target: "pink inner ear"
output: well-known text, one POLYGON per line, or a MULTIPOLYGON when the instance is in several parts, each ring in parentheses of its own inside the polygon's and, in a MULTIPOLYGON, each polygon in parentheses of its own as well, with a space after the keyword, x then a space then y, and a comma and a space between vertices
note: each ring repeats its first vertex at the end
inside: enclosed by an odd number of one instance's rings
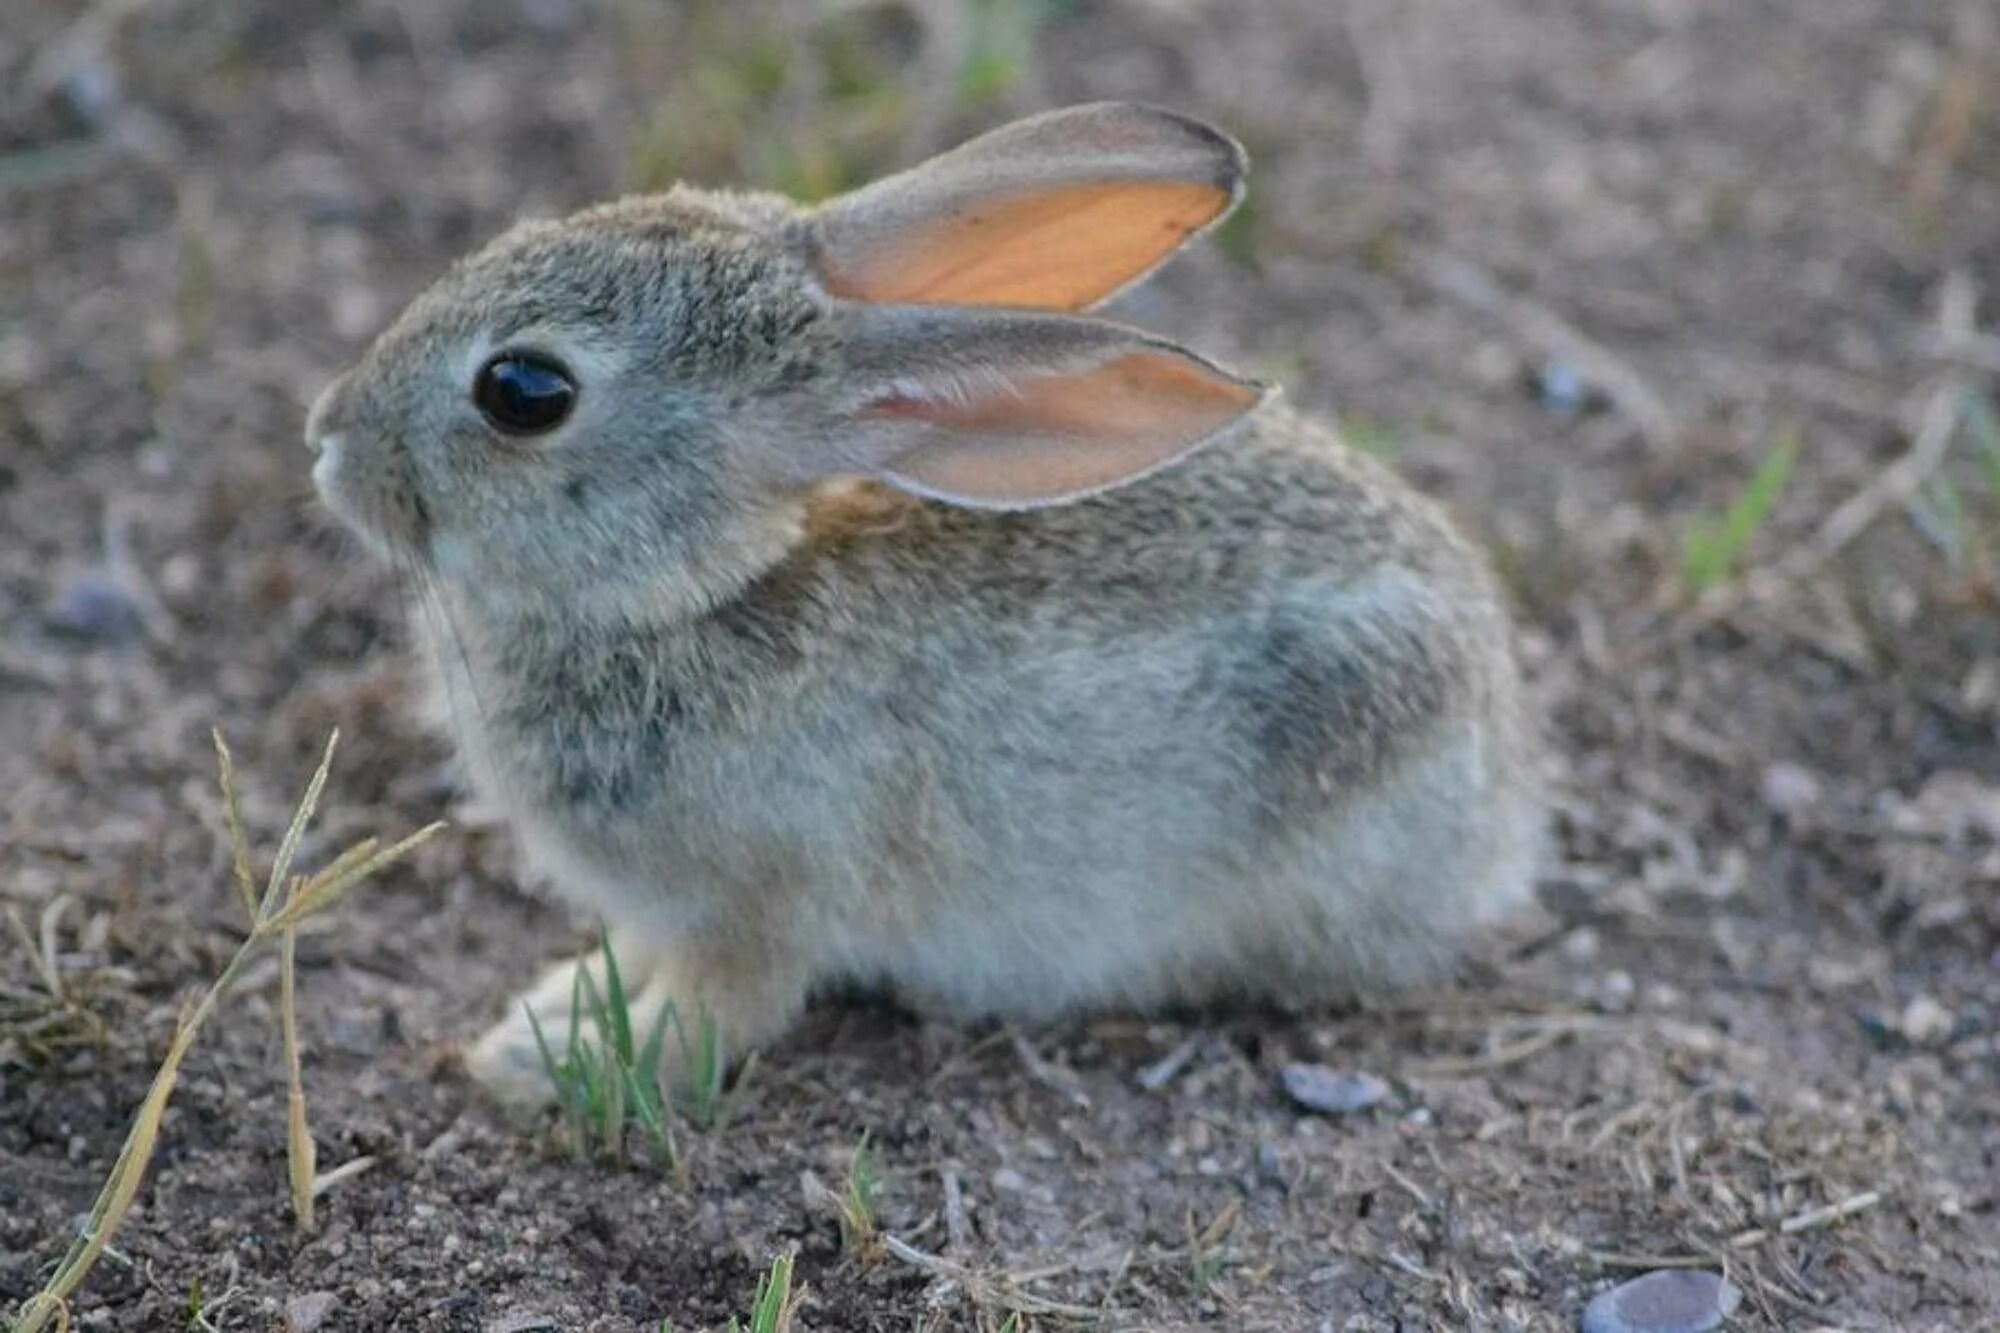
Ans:
POLYGON ((1014 194, 972 198, 937 216, 877 230, 868 225, 830 225, 821 273, 829 293, 846 298, 887 303, 939 305, 969 304, 1066 310, 1090 307, 1149 270, 1232 205, 1230 189, 1208 182, 1134 180, 1048 185, 1014 194))
POLYGON ((934 428, 916 447, 894 458, 884 475, 941 498, 996 508, 1050 503, 1094 492, 1153 471, 1194 448, 1254 407, 1263 395, 1258 387, 1228 378, 1188 357, 1162 352, 1140 350, 1084 372, 1030 378, 965 401, 928 401, 899 395, 871 404, 870 415, 925 422, 934 428))

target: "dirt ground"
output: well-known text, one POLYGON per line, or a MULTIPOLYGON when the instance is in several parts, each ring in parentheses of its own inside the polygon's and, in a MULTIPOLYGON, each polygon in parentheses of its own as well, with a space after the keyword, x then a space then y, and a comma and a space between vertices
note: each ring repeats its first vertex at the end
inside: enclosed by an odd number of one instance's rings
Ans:
POLYGON ((34 1291, 102 1180, 183 1002, 241 937, 214 793, 210 724, 235 741, 253 838, 271 847, 329 727, 347 737, 308 863, 353 838, 457 814, 461 823, 301 940, 302 1023, 321 1167, 373 1160, 324 1196, 319 1234, 294 1236, 286 1204, 274 968, 259 967, 193 1054, 140 1208, 75 1305, 80 1328, 589 1330, 720 1327, 776 1254, 796 1250, 810 1329, 997 1329, 1011 1306, 1093 1311, 1111 1329, 1572 1328, 1593 1292, 1661 1264, 1725 1269, 1746 1294, 1736 1328, 2000 1329, 2000 581, 2000 451, 1983 412, 2000 371, 2000 340, 1979 332, 2000 288, 2000 10, 1979 0, 1101 0, 819 7, 544 0, 66 4, 3 0, 0 43, 0 907, 51 925, 66 1005, 51 1004, 18 937, 0 933, 0 1306, 34 1291), (579 1165, 487 1108, 452 1056, 578 928, 516 881, 508 836, 458 812, 445 751, 410 728, 398 589, 313 510, 299 437, 304 404, 429 275, 504 224, 683 175, 828 191, 1033 108, 1107 96, 1174 104, 1235 129, 1256 157, 1246 214, 1122 305, 1122 313, 1282 383, 1460 509, 1507 571, 1562 773, 1545 920, 1486 950, 1455 987, 1345 1014, 1108 1020, 1028 1033, 958 1031, 865 1003, 826 1004, 743 1080, 726 1130, 691 1134, 687 1188, 643 1166, 579 1165), (837 1180, 864 1130, 883 1158, 886 1227, 955 1271, 849 1258, 800 1176, 837 1180), (1792 439, 1797 468, 1722 591, 1687 595, 1683 540, 1792 439), (1389 1097, 1348 1117, 1302 1112, 1276 1078, 1295 1060, 1383 1077, 1389 1097))

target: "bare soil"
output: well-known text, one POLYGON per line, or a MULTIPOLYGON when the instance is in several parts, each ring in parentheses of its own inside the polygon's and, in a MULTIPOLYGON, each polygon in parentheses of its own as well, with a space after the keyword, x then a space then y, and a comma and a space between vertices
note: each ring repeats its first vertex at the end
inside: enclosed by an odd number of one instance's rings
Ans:
POLYGON ((72 5, 4 0, 0 32, 0 897, 34 933, 50 904, 68 1006, 50 1004, 18 938, 0 943, 0 1305, 31 1293, 94 1195, 183 1003, 240 938, 212 778, 211 723, 235 741, 254 839, 270 847, 330 727, 347 739, 308 862, 355 837, 453 815, 459 825, 300 941, 307 1072, 322 1167, 373 1159, 323 1198, 319 1234, 295 1236, 286 1206, 274 970, 258 970, 194 1054, 138 1212, 75 1305, 80 1328, 184 1328, 197 1286, 204 1327, 467 1330, 705 1328, 743 1310, 772 1255, 796 1250, 810 1329, 997 1328, 1010 1304, 1084 1306, 1113 1329, 1569 1328, 1601 1287, 1662 1263, 1724 1268, 1746 1293, 1737 1328, 2000 1328, 2000 620, 1993 555, 2000 491, 1962 428, 1914 509, 1891 487, 1912 444, 1994 389, 2000 345, 1952 315, 1950 292, 2000 284, 2000 12, 1979 0, 1432 0, 1146 0, 860 8, 814 26, 811 4, 649 6, 634 0, 72 5), (304 403, 431 274, 518 215, 559 211, 680 172, 830 189, 1032 108, 1104 96, 1172 103, 1233 127, 1257 158, 1249 211, 1121 310, 1283 383, 1463 512, 1508 572, 1563 775, 1545 919, 1469 963, 1460 984, 1349 1014, 1114 1019, 1026 1033, 959 1031, 863 1002, 825 1004, 742 1081, 726 1130, 693 1135, 687 1188, 641 1165, 580 1165, 488 1109, 451 1054, 580 929, 517 880, 508 835, 458 811, 445 752, 408 725, 399 590, 313 512, 299 440, 304 403), (1788 432, 1802 443, 1795 476, 1743 555, 1751 576, 1698 604, 1680 587, 1683 533, 1730 502, 1788 432), (837 1180, 865 1130, 889 1177, 884 1225, 962 1275, 848 1256, 800 1176, 837 1180), (1275 1079, 1294 1060, 1380 1075, 1389 1098, 1349 1117, 1303 1112, 1275 1079), (1863 495, 1859 534, 1820 525, 1863 495))

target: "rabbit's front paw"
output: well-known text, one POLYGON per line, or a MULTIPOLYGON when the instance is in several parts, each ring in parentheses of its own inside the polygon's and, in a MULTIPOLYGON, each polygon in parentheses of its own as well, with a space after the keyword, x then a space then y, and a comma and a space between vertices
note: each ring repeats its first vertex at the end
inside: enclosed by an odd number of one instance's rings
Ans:
MULTIPOLYGON (((541 1042, 546 1041, 552 1057, 561 1059, 569 1040, 574 1004, 583 1003, 583 1012, 574 1014, 580 1035, 594 1036, 587 995, 591 989, 601 998, 609 993, 601 947, 551 968, 532 988, 512 1002, 505 1017, 464 1052, 465 1069, 500 1102, 515 1109, 532 1110, 553 1103, 555 1092, 541 1042)), ((659 966, 659 952, 622 945, 615 947, 618 972, 625 987, 652 974, 659 966)))
MULTIPOLYGON (((617 949, 618 965, 635 1045, 661 1025, 670 1005, 680 1024, 668 1021, 662 1039, 660 1074, 669 1087, 686 1083, 692 1072, 685 1067, 699 1045, 712 1038, 723 1060, 734 1059, 778 1034, 799 1009, 804 989, 762 972, 718 966, 713 959, 700 966, 687 966, 666 951, 617 949)), ((464 1064, 470 1075, 510 1110, 535 1110, 553 1103, 556 1092, 548 1066, 549 1059, 562 1060, 569 1041, 575 1000, 593 987, 598 997, 608 997, 601 949, 559 965, 510 1007, 510 1013, 465 1051, 464 1064), (590 987, 579 985, 578 970, 587 970, 590 987)), ((586 997, 583 1012, 575 1014, 578 1038, 593 1045, 601 1037, 586 997)))
MULTIPOLYGON (((466 1071, 498 1101, 510 1108, 531 1112, 554 1102, 555 1088, 525 1009, 517 1007, 508 1017, 490 1029, 463 1054, 466 1071)), ((567 1032, 567 1014, 557 1023, 536 1015, 545 1033, 554 1032, 548 1039, 558 1058, 567 1032)))

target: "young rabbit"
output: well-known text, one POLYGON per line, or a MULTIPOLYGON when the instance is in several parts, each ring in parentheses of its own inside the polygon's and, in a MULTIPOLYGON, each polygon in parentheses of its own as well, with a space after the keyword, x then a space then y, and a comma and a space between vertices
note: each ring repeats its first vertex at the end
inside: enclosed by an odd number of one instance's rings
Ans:
MULTIPOLYGON (((530 859, 570 902, 607 922, 638 1014, 707 1011, 733 1053, 776 1037, 817 987, 859 980, 949 1015, 1037 1019, 1078 1010, 1229 998, 1308 1003, 1431 975, 1465 934, 1526 896, 1542 821, 1534 749, 1500 599, 1484 563, 1431 503, 1250 382, 1160 337, 1080 314, 1141 277, 1234 206, 1246 164, 1238 144, 1201 122, 1143 107, 1102 103, 1038 115, 816 209, 766 195, 677 189, 516 228, 452 269, 321 396, 307 425, 323 500, 374 549, 422 574, 437 705, 479 792, 506 810, 530 859)), ((472 1071, 505 1097, 549 1095, 523 1004, 468 1053, 472 1071)), ((564 1027, 579 959, 524 997, 547 1031, 564 1027)))

